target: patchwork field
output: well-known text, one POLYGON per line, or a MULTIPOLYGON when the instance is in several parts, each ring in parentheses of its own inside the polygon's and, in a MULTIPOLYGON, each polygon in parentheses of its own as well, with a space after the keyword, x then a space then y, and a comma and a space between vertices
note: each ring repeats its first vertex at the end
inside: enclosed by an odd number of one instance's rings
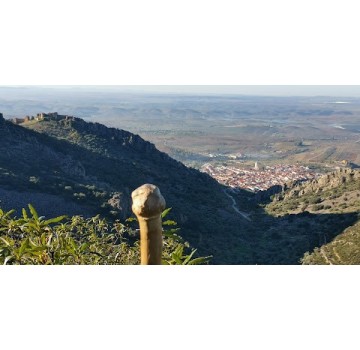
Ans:
POLYGON ((236 160, 250 164, 259 160, 267 165, 279 163, 293 164, 298 162, 319 169, 332 169, 345 163, 360 164, 360 98, 328 97, 274 97, 234 95, 188 95, 166 94, 126 93, 109 90, 105 94, 96 91, 68 90, 60 90, 52 95, 47 89, 45 93, 40 90, 3 91, 0 100, 0 109, 6 118, 23 117, 30 113, 49 112, 53 111, 82 118, 88 121, 95 121, 132 132, 154 143, 158 149, 183 162, 198 169, 205 163, 236 160))

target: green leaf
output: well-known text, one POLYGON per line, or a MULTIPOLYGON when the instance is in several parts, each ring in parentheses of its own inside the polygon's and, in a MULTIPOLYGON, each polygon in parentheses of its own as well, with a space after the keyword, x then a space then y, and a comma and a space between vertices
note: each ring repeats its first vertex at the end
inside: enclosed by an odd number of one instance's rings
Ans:
POLYGON ((166 220, 168 221, 165 221, 161 224, 164 226, 173 226, 178 224, 176 222, 171 220, 166 220))
POLYGON ((57 223, 63 220, 68 217, 65 215, 61 216, 59 216, 55 218, 50 219, 43 222, 42 225, 46 226, 53 223, 57 223))
POLYGON ((32 214, 33 219, 38 220, 39 218, 38 214, 34 207, 30 204, 28 204, 29 209, 31 214, 32 214))
POLYGON ((32 228, 35 230, 39 230, 40 228, 38 224, 33 222, 29 222, 24 225, 24 226, 32 228))
POLYGON ((7 262, 11 260, 13 257, 14 256, 7 256, 4 261, 4 264, 2 265, 7 265, 7 262))
POLYGON ((27 247, 29 247, 29 238, 26 238, 22 243, 19 250, 19 255, 21 256, 27 247))
POLYGON ((102 258, 106 258, 104 256, 99 253, 94 251, 90 251, 89 253, 96 255, 102 258))
POLYGON ((197 250, 198 249, 193 249, 191 253, 187 256, 183 263, 183 265, 185 265, 189 263, 193 255, 194 255, 197 250))
POLYGON ((127 222, 132 222, 137 221, 137 218, 133 217, 129 217, 131 218, 128 218, 124 221, 127 222))
MULTIPOLYGON (((183 243, 183 238, 175 233, 174 233, 170 231, 164 231, 163 234, 164 237, 173 239, 174 240, 177 242, 183 243)), ((180 229, 178 229, 174 232, 176 232, 180 229)))
POLYGON ((28 219, 28 216, 25 208, 22 208, 22 215, 24 219, 28 219))
POLYGON ((182 265, 182 262, 180 257, 179 257, 175 252, 171 254, 171 257, 177 264, 182 265))
POLYGON ((9 248, 11 245, 5 238, 1 237, 0 236, 0 240, 2 240, 9 248))
MULTIPOLYGON (((175 234, 180 231, 180 228, 170 228, 172 229, 167 229, 163 231, 163 235, 169 237, 174 234, 175 234)), ((178 237, 180 237, 179 235, 178 237)))
POLYGON ((3 213, 2 217, 5 218, 6 218, 13 214, 15 211, 14 209, 11 210, 5 213, 3 213))
POLYGON ((205 257, 202 257, 196 258, 192 260, 187 264, 189 265, 195 265, 206 264, 212 257, 213 256, 209 256, 205 257))
POLYGON ((175 254, 179 256, 180 257, 184 256, 183 255, 183 251, 184 247, 181 245, 179 245, 175 250, 175 254))
POLYGON ((168 214, 172 209, 173 208, 168 208, 164 210, 161 215, 162 218, 166 217, 168 214))
POLYGON ((89 243, 83 243, 80 247, 80 252, 84 252, 90 245, 89 243))
POLYGON ((31 248, 31 253, 43 251, 47 249, 47 246, 36 246, 38 247, 31 248))
POLYGON ((77 248, 75 241, 70 237, 69 237, 68 241, 71 246, 74 250, 74 252, 77 248))
POLYGON ((29 239, 29 246, 32 247, 38 247, 38 246, 30 237, 29 239))

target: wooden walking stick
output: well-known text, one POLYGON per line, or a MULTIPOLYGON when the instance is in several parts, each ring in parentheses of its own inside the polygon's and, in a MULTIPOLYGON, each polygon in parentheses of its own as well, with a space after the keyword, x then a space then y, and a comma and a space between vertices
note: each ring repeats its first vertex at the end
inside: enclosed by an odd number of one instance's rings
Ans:
POLYGON ((160 265, 162 262, 162 225, 161 214, 165 208, 166 204, 165 200, 161 194, 159 188, 151 184, 145 184, 132 192, 132 198, 133 202, 132 206, 132 210, 139 220, 140 232, 141 264, 144 265, 160 265))

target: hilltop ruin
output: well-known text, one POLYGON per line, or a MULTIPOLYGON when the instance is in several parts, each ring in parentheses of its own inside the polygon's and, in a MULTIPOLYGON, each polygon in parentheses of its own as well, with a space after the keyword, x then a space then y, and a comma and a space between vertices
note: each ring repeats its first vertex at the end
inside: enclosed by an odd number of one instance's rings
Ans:
POLYGON ((15 124, 19 124, 26 123, 32 121, 41 121, 48 120, 46 121, 52 120, 56 121, 65 120, 74 120, 74 117, 72 116, 65 115, 61 115, 56 112, 52 112, 50 113, 39 113, 38 112, 36 116, 26 116, 22 118, 16 117, 12 118, 11 121, 15 124))

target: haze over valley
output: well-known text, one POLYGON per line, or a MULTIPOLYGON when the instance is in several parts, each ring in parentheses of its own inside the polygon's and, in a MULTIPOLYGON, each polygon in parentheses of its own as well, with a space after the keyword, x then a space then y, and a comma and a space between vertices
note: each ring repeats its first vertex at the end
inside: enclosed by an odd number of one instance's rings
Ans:
POLYGON ((189 165, 200 168, 204 163, 237 158, 251 162, 287 162, 336 167, 338 162, 345 160, 356 164, 360 164, 360 97, 331 96, 327 97, 298 97, 230 95, 219 95, 173 94, 125 92, 107 89, 45 88, 36 87, 10 88, 2 87, 0 91, 0 109, 6 118, 21 117, 28 115, 35 115, 40 112, 58 112, 130 131, 154 143, 158 149, 189 165))

